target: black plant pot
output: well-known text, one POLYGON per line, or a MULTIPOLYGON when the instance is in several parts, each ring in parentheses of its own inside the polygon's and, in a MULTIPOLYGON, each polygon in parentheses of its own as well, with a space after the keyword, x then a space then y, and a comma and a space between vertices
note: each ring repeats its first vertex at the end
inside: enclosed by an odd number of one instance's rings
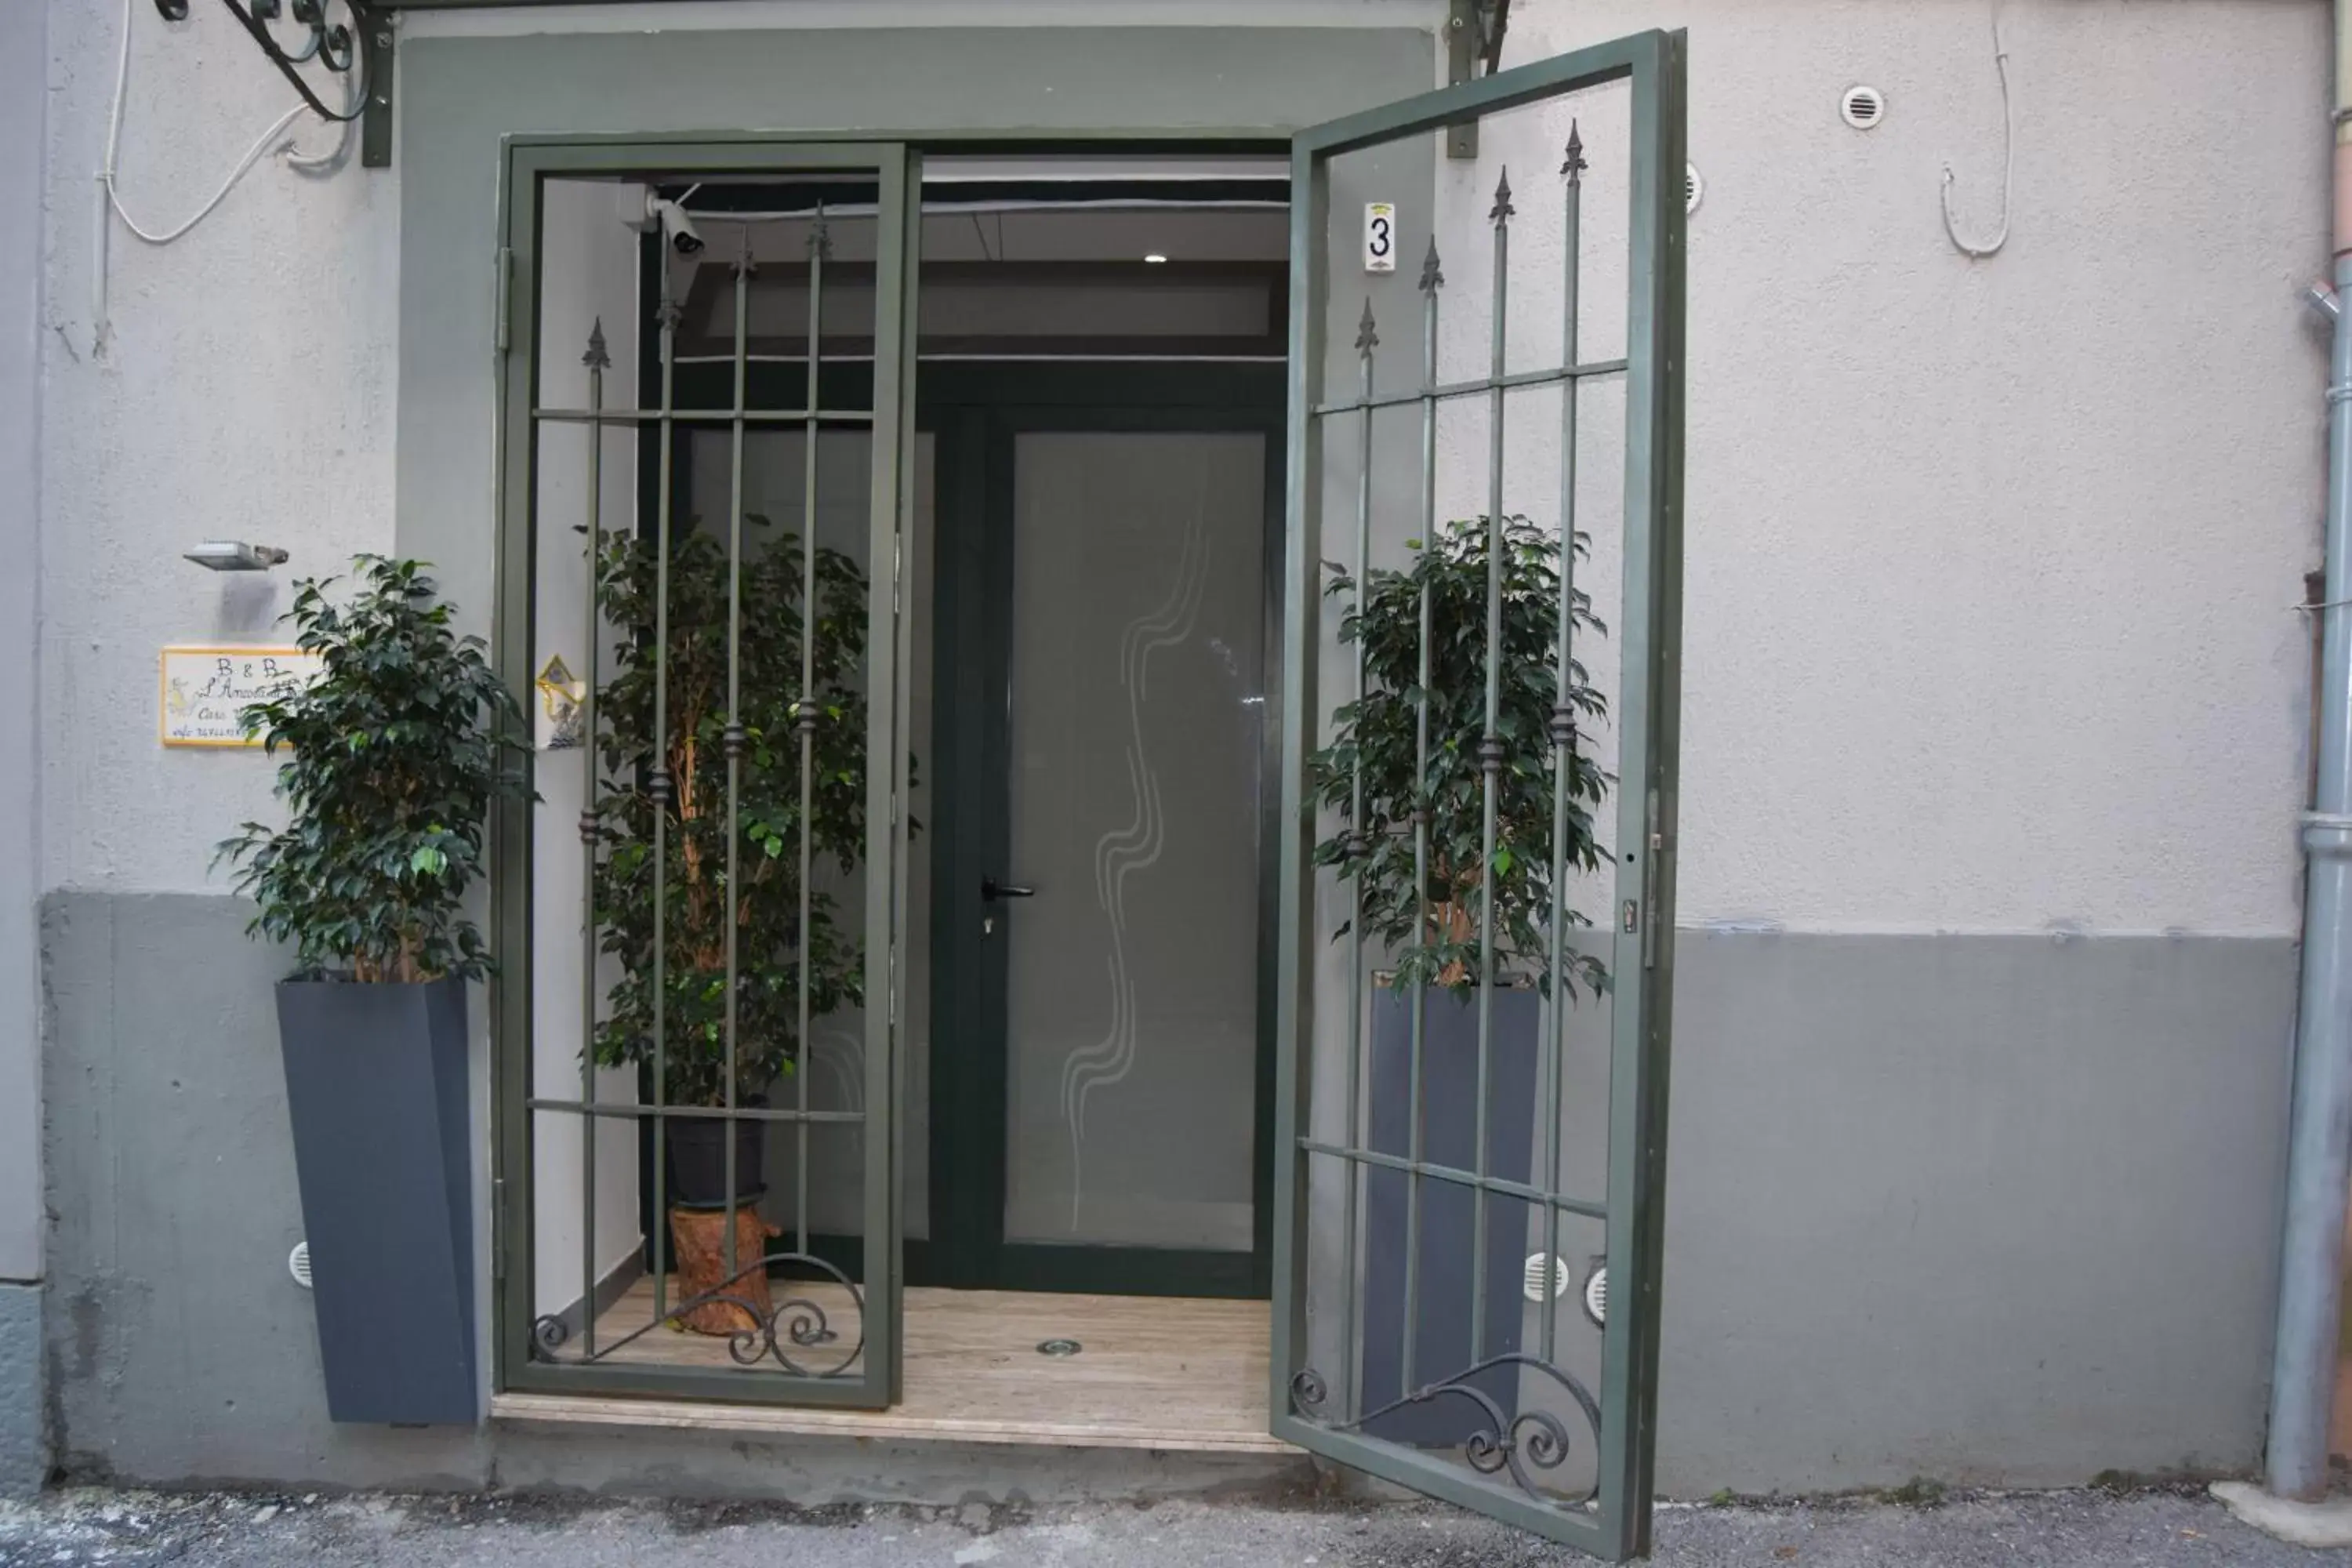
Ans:
MULTIPOLYGON (((1416 1389, 1452 1381, 1472 1367, 1475 1202, 1474 1190, 1450 1181, 1422 1179, 1413 1384, 1416 1389)), ((1363 1326, 1363 1410, 1372 1412, 1402 1395, 1403 1303, 1406 1293, 1409 1177, 1400 1171, 1374 1168, 1366 1176, 1366 1271, 1363 1326)), ((1423 1047, 1422 1154, 1429 1163, 1476 1169, 1477 1005, 1433 987, 1426 995, 1423 1047)), ((1498 988, 1492 997, 1487 1088, 1487 1173, 1524 1184, 1530 1175, 1540 997, 1533 989, 1498 988)), ((1403 1156, 1412 1151, 1411 993, 1383 988, 1373 997, 1369 1134, 1374 1150, 1403 1156)), ((1522 1199, 1488 1195, 1483 1351, 1487 1360, 1520 1350, 1523 1318, 1522 1279, 1532 1210, 1522 1199)), ((1490 1425, 1473 1399, 1443 1397, 1405 1405, 1365 1426, 1372 1436, 1422 1447, 1453 1447, 1490 1425)), ((1464 1380, 1496 1404, 1507 1422, 1517 1411, 1518 1367, 1507 1363, 1464 1380)))
MULTIPOLYGON (((669 1200, 675 1206, 692 1209, 725 1210, 757 1198, 765 1192, 763 1164, 767 1123, 760 1120, 737 1121, 672 1111, 667 1120, 669 1200), (736 1152, 734 1190, 730 1203, 726 1182, 727 1136, 731 1124, 736 1152)), ((765 1100, 751 1098, 739 1102, 746 1109, 763 1107, 765 1100)))
POLYGON ((479 1414, 475 1345, 472 1204, 466 990, 462 980, 417 984, 288 981, 276 988, 282 1052, 329 1411, 337 1422, 475 1424, 479 1414))

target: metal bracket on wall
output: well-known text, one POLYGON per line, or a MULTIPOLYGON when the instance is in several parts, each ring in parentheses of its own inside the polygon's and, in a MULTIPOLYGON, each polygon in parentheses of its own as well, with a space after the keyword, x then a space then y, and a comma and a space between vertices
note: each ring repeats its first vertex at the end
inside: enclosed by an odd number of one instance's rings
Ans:
MULTIPOLYGON (((1452 87, 1471 81, 1478 75, 1493 75, 1499 68, 1500 54, 1507 26, 1510 0, 1450 0, 1446 27, 1447 84, 1452 87)), ((1446 155, 1453 159, 1475 159, 1478 146, 1477 122, 1474 120, 1446 128, 1446 155)))
MULTIPOLYGON (((364 167, 389 167, 392 153, 392 104, 394 34, 391 5, 379 0, 339 0, 351 19, 349 25, 329 21, 330 9, 338 0, 223 0, 226 5, 258 48, 320 119, 337 124, 361 120, 361 162, 364 167), (340 77, 357 68, 362 101, 345 111, 331 110, 298 68, 314 60, 340 77), (300 53, 288 54, 270 25, 287 16, 310 35, 300 53)), ((166 22, 184 22, 189 17, 189 0, 154 0, 159 13, 166 22)))
POLYGON ((389 9, 376 9, 362 15, 361 43, 365 99, 362 112, 361 162, 363 168, 383 168, 391 166, 393 147, 393 95, 395 62, 394 19, 389 9))

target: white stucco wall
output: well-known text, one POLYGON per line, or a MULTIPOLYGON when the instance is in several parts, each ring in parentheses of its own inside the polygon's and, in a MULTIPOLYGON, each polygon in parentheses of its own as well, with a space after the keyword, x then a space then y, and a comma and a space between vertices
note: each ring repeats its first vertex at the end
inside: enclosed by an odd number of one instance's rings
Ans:
MULTIPOLYGON (((216 889, 211 847, 240 820, 269 808, 270 767, 257 752, 163 751, 156 741, 156 651, 166 643, 270 640, 292 576, 337 570, 355 551, 390 547, 397 170, 305 177, 268 158, 206 221, 173 246, 152 248, 112 226, 109 349, 94 352, 92 212, 124 7, 106 0, 58 0, 51 5, 42 471, 44 886, 131 891, 216 889), (181 552, 215 536, 287 547, 290 565, 269 574, 215 574, 180 559, 181 552)), ((134 43, 118 176, 123 202, 150 230, 178 226, 294 95, 223 9, 197 6, 187 24, 163 24, 152 5, 129 6, 134 43)), ((331 132, 304 125, 296 137, 306 153, 331 147, 331 132)))
POLYGON ((1692 35, 1691 146, 1706 194, 1691 225, 1682 900, 1685 920, 1759 917, 1811 929, 2294 931, 2299 889, 2294 824, 2306 764, 2308 637, 2294 605, 2318 551, 2324 334, 2296 296, 2326 263, 2326 7, 2316 4, 2004 4, 2017 142, 2011 240, 1997 258, 1969 262, 1944 238, 1937 183, 1948 159, 1966 236, 1990 233, 2000 180, 2000 108, 1984 4, 1578 4, 1515 7, 1512 41, 1524 58, 1639 26, 1687 24, 1692 35), (1853 132, 1834 114, 1838 93, 1857 79, 1883 89, 1891 110, 1876 131, 1853 132))
MULTIPOLYGON (((1936 212, 1938 169, 1950 158, 1971 233, 1990 223, 2000 156, 2000 110, 1982 5, 1957 0, 1894 6, 1817 0, 1641 5, 1528 0, 1514 9, 1511 61, 1643 25, 1692 28, 1692 147, 1708 194, 1691 227, 1689 536, 1683 911, 1690 921, 1754 920, 1818 930, 2293 931, 2307 655, 2294 602, 2316 550, 2321 356, 2295 291, 2323 261, 2326 47, 2321 1, 2016 4, 2005 9, 2018 140, 2013 239, 1999 258, 1970 263, 1946 244, 1936 212), (1885 89, 1891 113, 1867 135, 1839 123, 1835 95, 1853 79, 1885 89)), ((287 545, 298 574, 390 542, 396 168, 310 180, 267 161, 194 235, 158 251, 115 231, 108 355, 92 354, 90 207, 121 8, 105 0, 56 0, 50 31, 42 488, 44 887, 205 889, 212 842, 268 800, 268 768, 249 754, 163 752, 154 743, 153 657, 163 642, 264 636, 289 578, 215 578, 177 558, 196 539, 219 533, 287 545)), ((123 194, 146 221, 176 221, 288 98, 227 17, 204 9, 174 27, 136 5, 132 91, 121 156, 123 194)), ((938 4, 853 7, 777 2, 665 7, 671 25, 938 20, 938 4)), ((646 25, 640 7, 594 7, 414 18, 411 31, 646 25)), ((1262 20, 1392 20, 1433 5, 1301 4, 1244 10, 1262 20)), ((1085 9, 1093 19, 1235 18, 1234 5, 1135 2, 1085 9)), ((961 5, 959 19, 1038 20, 1071 5, 961 5)), ((1528 129, 1528 167, 1557 167, 1549 125, 1528 129)))

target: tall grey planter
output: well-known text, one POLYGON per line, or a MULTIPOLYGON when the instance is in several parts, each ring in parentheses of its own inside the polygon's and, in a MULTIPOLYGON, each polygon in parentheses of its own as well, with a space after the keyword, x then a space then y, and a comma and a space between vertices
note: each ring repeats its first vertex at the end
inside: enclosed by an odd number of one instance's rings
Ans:
MULTIPOLYGON (((1486 1394, 1508 1419, 1517 1412, 1518 1367, 1507 1363, 1460 1380, 1473 1363, 1473 1269, 1485 1270, 1485 1357, 1490 1359, 1519 1351, 1526 1308, 1521 1290, 1532 1210, 1524 1200, 1489 1194, 1486 1258, 1475 1262, 1475 1196, 1471 1187, 1425 1175, 1422 1180, 1412 1389, 1459 1380, 1486 1394)), ((1405 1394, 1402 1363, 1410 1176, 1393 1169, 1372 1168, 1366 1176, 1363 1410, 1370 1413, 1405 1394)), ((1464 1170, 1477 1169, 1477 1006, 1433 987, 1425 999, 1420 1113, 1424 1163, 1464 1170)), ((1486 1173, 1526 1184, 1530 1177, 1541 997, 1531 988, 1498 988, 1492 996, 1487 1060, 1486 1173)), ((1404 1156, 1412 1151, 1411 993, 1382 987, 1372 998, 1369 1118, 1370 1144, 1378 1152, 1404 1156)), ((1405 1405, 1365 1425, 1368 1434, 1399 1443, 1434 1447, 1454 1446, 1490 1425, 1473 1400, 1448 1396, 1405 1405)))
POLYGON ((330 1415, 337 1422, 473 1425, 478 1417, 474 1327, 472 1205, 465 982, 446 979, 418 985, 289 981, 277 987, 281 1044, 330 1415))

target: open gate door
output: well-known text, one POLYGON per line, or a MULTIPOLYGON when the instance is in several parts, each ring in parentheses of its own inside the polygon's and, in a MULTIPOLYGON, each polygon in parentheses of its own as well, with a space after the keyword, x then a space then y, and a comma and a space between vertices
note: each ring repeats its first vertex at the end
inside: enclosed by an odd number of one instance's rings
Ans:
POLYGON ((1302 132, 1294 141, 1272 1432, 1315 1453, 1612 1560, 1647 1553, 1653 1480, 1676 814, 1685 197, 1684 36, 1653 30, 1302 132), (1476 160, 1445 157, 1447 130, 1475 124, 1476 160))

